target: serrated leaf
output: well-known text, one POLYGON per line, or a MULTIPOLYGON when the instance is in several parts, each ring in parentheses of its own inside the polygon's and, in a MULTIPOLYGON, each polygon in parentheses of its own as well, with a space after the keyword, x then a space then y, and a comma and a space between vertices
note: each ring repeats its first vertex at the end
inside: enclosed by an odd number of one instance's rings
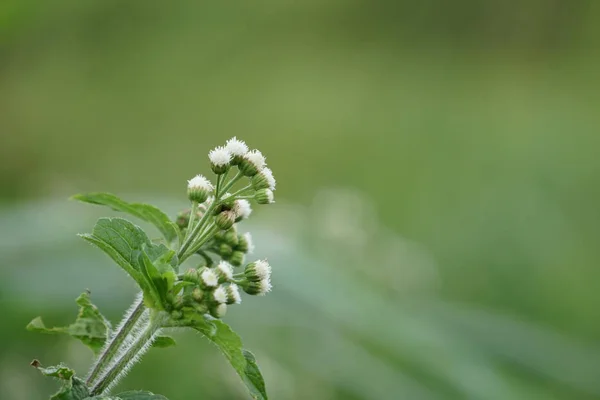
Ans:
POLYGON ((221 350, 240 377, 246 386, 253 399, 258 400, 267 400, 267 395, 264 380, 252 353, 247 350, 243 349, 241 338, 226 324, 220 320, 209 320, 205 319, 196 319, 191 327, 201 332, 221 350))
POLYGON ((62 365, 47 367, 42 367, 39 361, 35 360, 30 364, 39 370, 45 376, 57 378, 63 381, 63 385, 59 391, 50 398, 50 400, 82 400, 88 398, 90 394, 88 389, 84 382, 75 376, 75 374, 73 370, 61 364, 62 365))
POLYGON ((168 400, 167 398, 161 395, 157 395, 147 391, 126 391, 128 392, 123 392, 116 395, 119 399, 124 400, 168 400))
POLYGON ((68 326, 50 328, 46 327, 41 317, 37 317, 28 324, 26 329, 30 331, 39 332, 49 334, 57 334, 61 333, 69 335, 80 340, 96 354, 100 351, 108 335, 110 325, 108 321, 91 302, 89 292, 84 292, 75 300, 80 307, 78 315, 74 323, 68 326))
POLYGON ((176 279, 176 275, 172 267, 164 262, 168 259, 164 257, 162 257, 154 262, 148 256, 144 250, 141 255, 140 268, 143 276, 146 282, 147 286, 151 288, 153 294, 151 299, 144 299, 148 302, 150 300, 155 307, 152 308, 165 309, 167 305, 167 295, 172 288, 176 279))
POLYGON ((174 222, 172 222, 166 214, 156 207, 148 204, 138 203, 129 203, 110 193, 87 193, 73 196, 72 198, 79 201, 92 204, 107 206, 116 211, 124 212, 150 223, 157 227, 169 243, 180 236, 180 230, 174 222))
POLYGON ((153 347, 160 348, 165 348, 175 346, 176 344, 175 340, 172 337, 168 336, 157 336, 154 341, 152 345, 153 347))
POLYGON ((160 260, 159 265, 165 269, 170 268, 173 273, 172 263, 177 263, 172 251, 162 244, 153 244, 142 229, 125 219, 113 217, 114 218, 100 218, 95 225, 92 233, 79 235, 84 239, 100 248, 130 275, 138 284, 144 293, 144 297, 148 307, 161 307, 159 301, 161 296, 149 277, 148 265, 144 262, 144 258, 149 258, 151 266, 155 260, 160 260), (167 265, 167 261, 171 263, 167 265))

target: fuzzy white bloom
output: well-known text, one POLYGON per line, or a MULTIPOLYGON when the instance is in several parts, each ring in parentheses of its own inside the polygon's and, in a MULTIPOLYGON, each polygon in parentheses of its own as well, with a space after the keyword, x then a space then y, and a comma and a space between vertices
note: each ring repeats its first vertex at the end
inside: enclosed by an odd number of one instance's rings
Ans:
POLYGON ((201 278, 204 284, 208 287, 216 287, 218 284, 218 278, 214 271, 210 269, 205 269, 201 274, 201 278))
POLYGON ((226 303, 228 297, 226 288, 223 286, 218 286, 213 293, 213 297, 215 301, 221 304, 226 303))
POLYGON ((234 304, 240 304, 242 300, 240 294, 238 285, 234 284, 230 284, 227 291, 229 296, 232 300, 234 304))
POLYGON ((196 189, 203 190, 209 192, 213 190, 213 186, 211 182, 206 178, 202 175, 198 175, 193 178, 189 180, 188 181, 188 189, 193 190, 198 190, 196 189))
POLYGON ((274 196, 273 191, 269 189, 265 189, 264 192, 264 193, 266 197, 266 204, 269 204, 274 203, 274 196))
POLYGON ((210 161, 213 165, 220 166, 218 167, 228 165, 231 161, 232 156, 230 152, 224 147, 219 146, 209 152, 209 157, 210 161))
POLYGON ((261 280, 270 279, 271 274, 272 270, 270 265, 269 264, 266 260, 258 260, 254 263, 255 267, 255 272, 256 274, 261 280))
POLYGON ((270 278, 265 278, 259 282, 259 291, 258 296, 263 296, 267 294, 267 293, 271 291, 272 287, 271 283, 270 278))
POLYGON ((215 312, 216 314, 219 318, 225 315, 227 311, 227 305, 223 303, 221 304, 220 304, 216 307, 215 312))
POLYGON ((229 263, 225 261, 222 261, 218 264, 217 268, 220 273, 228 280, 231 280, 233 277, 233 268, 229 263))
POLYGON ((247 251, 248 254, 252 254, 254 252, 255 248, 253 241, 252 236, 250 232, 247 232, 243 234, 243 237, 246 241, 248 250, 247 251))
POLYGON ((249 201, 245 199, 239 199, 234 202, 233 210, 236 215, 236 217, 244 219, 246 219, 251 215, 252 211, 251 205, 249 201))
POLYGON ((265 167, 261 170, 261 174, 263 174, 267 181, 269 185, 269 189, 273 191, 274 190, 275 190, 276 185, 276 181, 273 174, 271 169, 267 167, 265 167))
POLYGON ((244 155, 244 158, 250 162, 251 164, 255 166, 258 171, 260 171, 265 167, 266 163, 266 159, 259 150, 252 150, 244 155))
POLYGON ((232 137, 234 138, 228 140, 225 147, 229 152, 231 155, 236 156, 242 157, 243 156, 248 152, 248 147, 244 141, 239 140, 235 137, 232 137))

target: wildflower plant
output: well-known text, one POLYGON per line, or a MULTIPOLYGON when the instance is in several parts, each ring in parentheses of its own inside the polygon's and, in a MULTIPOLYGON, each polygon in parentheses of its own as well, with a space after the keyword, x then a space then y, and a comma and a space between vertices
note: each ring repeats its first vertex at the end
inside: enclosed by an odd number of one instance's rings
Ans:
POLYGON ((261 204, 272 204, 276 182, 271 170, 266 167, 265 158, 259 150, 249 150, 244 142, 235 138, 209 152, 210 167, 216 176, 214 181, 199 174, 188 181, 187 195, 192 207, 180 213, 174 221, 156 207, 147 204, 129 203, 109 193, 93 193, 76 195, 72 199, 111 208, 155 225, 164 237, 160 243, 153 242, 140 227, 124 218, 99 218, 91 233, 79 235, 104 252, 139 285, 140 293, 115 328, 91 302, 89 291, 78 297, 79 313, 75 322, 69 326, 48 328, 39 316, 28 325, 28 330, 46 333, 65 333, 81 341, 93 351, 95 360, 87 375, 80 379, 71 368, 61 365, 44 368, 37 359, 31 363, 45 375, 62 380, 62 388, 50 399, 59 400, 157 400, 166 398, 146 391, 131 391, 112 395, 111 390, 151 347, 167 347, 175 344, 174 338, 162 334, 163 329, 192 329, 201 333, 222 351, 246 386, 253 399, 267 399, 264 381, 252 353, 243 348, 240 337, 221 320, 228 308, 242 303, 241 291, 251 295, 264 295, 271 291, 271 267, 266 260, 245 261, 254 248, 250 232, 240 233, 237 224, 251 216, 251 201, 261 204))

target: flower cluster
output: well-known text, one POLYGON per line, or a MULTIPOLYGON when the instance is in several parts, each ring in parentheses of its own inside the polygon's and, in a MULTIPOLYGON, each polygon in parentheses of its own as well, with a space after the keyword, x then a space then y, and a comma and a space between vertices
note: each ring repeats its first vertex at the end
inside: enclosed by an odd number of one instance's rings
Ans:
POLYGON ((244 142, 234 137, 221 146, 210 151, 208 155, 211 169, 216 175, 214 183, 202 175, 197 175, 188 181, 187 194, 192 206, 178 215, 176 222, 182 232, 184 238, 178 254, 180 263, 194 255, 200 256, 203 261, 198 268, 191 268, 179 277, 182 284, 178 293, 172 293, 172 315, 175 319, 183 317, 186 310, 191 309, 197 312, 210 314, 218 319, 225 314, 228 305, 241 303, 240 290, 252 295, 264 295, 271 290, 271 268, 267 260, 258 260, 245 265, 247 255, 251 254, 254 248, 250 233, 238 233, 238 223, 249 218, 252 212, 251 200, 261 205, 274 203, 275 178, 271 169, 267 167, 266 160, 260 150, 250 150, 244 142), (235 272, 236 268, 244 266, 243 271, 235 272))

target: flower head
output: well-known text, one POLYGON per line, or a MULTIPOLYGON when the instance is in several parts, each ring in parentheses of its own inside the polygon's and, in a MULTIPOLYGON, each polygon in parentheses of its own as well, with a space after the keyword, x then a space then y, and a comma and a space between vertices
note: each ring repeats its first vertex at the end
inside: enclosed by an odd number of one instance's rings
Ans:
POLYGON ((228 170, 232 157, 231 153, 224 147, 217 147, 209 152, 209 159, 211 163, 211 167, 213 171, 217 174, 222 174, 228 170))
POLYGON ((246 232, 238 238, 239 240, 238 244, 236 248, 237 250, 250 254, 252 254, 254 250, 255 246, 254 247, 252 236, 250 232, 246 232))
POLYGON ((245 277, 250 281, 256 282, 261 281, 267 279, 269 281, 272 269, 269 263, 265 260, 258 260, 254 262, 247 265, 244 271, 245 277))
POLYGON ((236 284, 231 284, 227 287, 227 291, 228 299, 227 304, 240 304, 242 300, 240 295, 239 288, 236 284))
POLYGON ((216 269, 217 269, 217 275, 222 279, 220 280, 229 281, 233 278, 233 269, 231 265, 227 262, 225 261, 220 261, 218 265, 216 269))
POLYGON ((242 287, 245 292, 251 295, 260 295, 262 296, 271 291, 272 287, 271 282, 269 278, 266 278, 259 281, 253 282, 250 281, 245 283, 242 287))
POLYGON ((274 195, 271 189, 261 189, 256 192, 255 198, 258 204, 270 204, 274 203, 274 195))
POLYGON ((276 185, 276 181, 273 174, 271 169, 265 166, 259 173, 252 178, 252 185, 255 190, 266 189, 275 190, 276 185))
POLYGON ((227 310, 227 305, 223 303, 221 304, 219 304, 214 310, 214 316, 218 318, 220 318, 224 316, 226 314, 227 310))
POLYGON ((255 175, 259 172, 265 167, 266 163, 266 159, 259 150, 252 150, 244 155, 240 163, 240 171, 245 175, 251 177, 255 175))
POLYGON ((207 200, 209 193, 213 191, 213 186, 211 182, 202 175, 197 175, 188 181, 188 197, 191 201, 195 201, 199 203, 202 203, 207 200))
POLYGON ((236 222, 242 220, 247 219, 250 215, 252 213, 252 209, 249 201, 244 199, 240 199, 235 201, 233 206, 233 210, 236 215, 236 222))
POLYGON ((228 294, 226 288, 223 286, 219 286, 214 290, 213 294, 213 298, 217 303, 222 304, 227 302, 228 298, 228 294))
POLYGON ((248 147, 245 142, 237 139, 237 137, 233 137, 226 142, 226 146, 225 147, 230 153, 234 158, 239 157, 243 157, 248 151, 248 147))
POLYGON ((202 284, 207 287, 216 287, 218 284, 218 278, 214 271, 210 269, 206 268, 207 269, 204 269, 200 276, 202 284))

